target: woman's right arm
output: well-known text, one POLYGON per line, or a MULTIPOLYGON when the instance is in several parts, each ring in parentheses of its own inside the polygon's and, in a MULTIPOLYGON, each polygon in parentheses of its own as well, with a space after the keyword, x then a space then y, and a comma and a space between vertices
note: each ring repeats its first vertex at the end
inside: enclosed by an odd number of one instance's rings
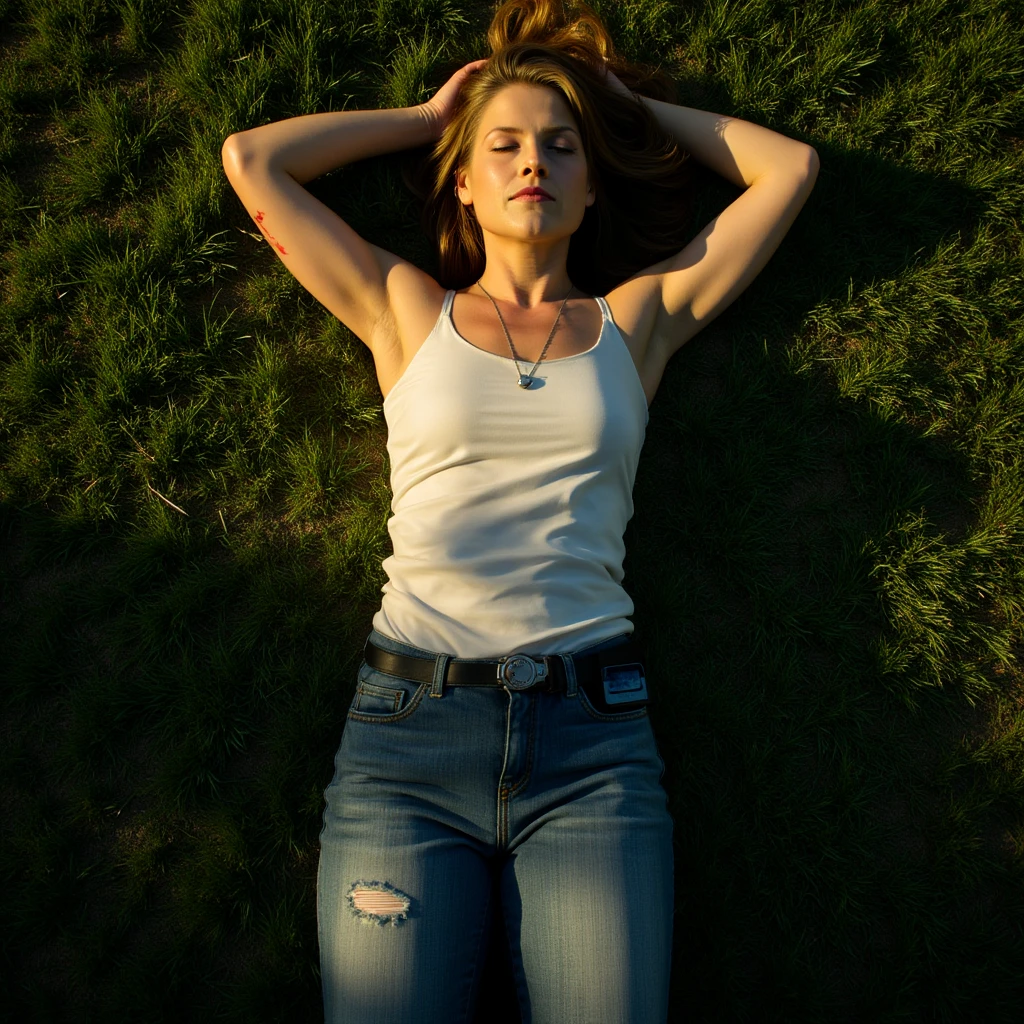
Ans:
POLYGON ((244 206, 283 263, 301 284, 372 349, 377 341, 377 326, 392 319, 383 315, 389 310, 388 277, 399 264, 426 278, 400 258, 364 240, 346 223, 302 186, 330 170, 358 160, 433 142, 439 130, 435 111, 424 105, 408 108, 322 113, 295 117, 231 135, 223 143, 222 156, 225 173, 244 206))

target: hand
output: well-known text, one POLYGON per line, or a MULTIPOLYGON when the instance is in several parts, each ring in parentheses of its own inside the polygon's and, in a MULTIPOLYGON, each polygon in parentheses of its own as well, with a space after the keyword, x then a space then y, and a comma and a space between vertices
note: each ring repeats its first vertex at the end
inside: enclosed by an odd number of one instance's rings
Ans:
POLYGON ((439 137, 450 120, 455 103, 462 86, 470 75, 480 69, 486 62, 485 58, 467 64, 452 75, 446 83, 440 87, 431 99, 420 105, 432 127, 435 137, 439 137))

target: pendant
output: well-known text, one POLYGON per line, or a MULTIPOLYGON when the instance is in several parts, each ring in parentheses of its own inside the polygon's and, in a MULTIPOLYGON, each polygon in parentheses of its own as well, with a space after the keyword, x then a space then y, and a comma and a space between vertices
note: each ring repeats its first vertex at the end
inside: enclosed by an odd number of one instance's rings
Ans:
POLYGON ((520 374, 518 381, 518 385, 524 389, 529 389, 534 382, 531 376, 520 374))

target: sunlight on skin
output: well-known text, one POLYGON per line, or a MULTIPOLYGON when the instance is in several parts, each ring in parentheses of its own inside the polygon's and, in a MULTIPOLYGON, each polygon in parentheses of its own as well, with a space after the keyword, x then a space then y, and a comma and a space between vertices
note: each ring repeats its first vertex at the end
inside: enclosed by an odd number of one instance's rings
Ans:
POLYGON ((595 198, 577 125, 567 104, 553 89, 517 83, 503 88, 485 107, 469 165, 458 170, 458 196, 465 205, 472 205, 483 234, 486 255, 485 286, 500 294, 516 293, 540 300, 549 289, 555 293, 563 293, 569 282, 564 266, 569 240, 595 198), (542 188, 550 198, 515 195, 525 188, 542 188))

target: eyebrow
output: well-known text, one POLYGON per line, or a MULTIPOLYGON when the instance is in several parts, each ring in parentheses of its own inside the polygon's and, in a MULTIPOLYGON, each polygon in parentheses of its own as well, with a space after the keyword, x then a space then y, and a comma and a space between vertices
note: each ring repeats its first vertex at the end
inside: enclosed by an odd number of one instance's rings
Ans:
MULTIPOLYGON (((553 134, 561 132, 570 132, 579 135, 578 131, 570 125, 555 125, 543 128, 542 132, 548 134, 553 134)), ((526 130, 511 126, 499 126, 489 130, 485 135, 489 135, 495 132, 503 132, 511 134, 524 134, 526 130)))

